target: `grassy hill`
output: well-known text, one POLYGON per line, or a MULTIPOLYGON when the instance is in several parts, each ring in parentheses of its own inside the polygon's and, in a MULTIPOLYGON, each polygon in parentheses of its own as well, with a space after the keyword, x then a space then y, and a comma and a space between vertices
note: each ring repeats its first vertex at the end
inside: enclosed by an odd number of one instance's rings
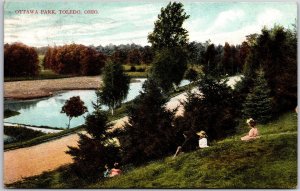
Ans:
POLYGON ((70 176, 62 176, 62 170, 44 173, 43 175, 30 178, 24 181, 8 185, 9 187, 20 188, 87 188, 295 188, 297 185, 297 115, 293 111, 282 116, 277 120, 265 125, 259 125, 258 127, 261 133, 261 138, 251 142, 244 142, 240 141, 240 137, 247 133, 248 129, 244 125, 240 130, 238 134, 218 142, 213 142, 210 147, 190 153, 185 153, 180 155, 174 159, 170 156, 158 161, 154 161, 139 167, 131 167, 124 170, 125 172, 122 176, 101 180, 93 184, 80 182, 70 176))

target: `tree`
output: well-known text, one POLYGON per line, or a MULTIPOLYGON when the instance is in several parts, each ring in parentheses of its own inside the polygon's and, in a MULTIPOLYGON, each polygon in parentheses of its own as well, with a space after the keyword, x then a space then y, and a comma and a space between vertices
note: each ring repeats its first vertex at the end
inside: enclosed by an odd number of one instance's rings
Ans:
POLYGON ((170 2, 166 8, 162 8, 161 12, 158 16, 158 19, 155 23, 154 29, 152 33, 148 35, 148 40, 152 45, 152 47, 155 52, 155 56, 152 70, 151 75, 155 78, 166 94, 175 86, 175 89, 183 78, 184 74, 187 67, 187 61, 188 57, 187 53, 188 37, 188 31, 182 27, 185 20, 190 17, 184 11, 182 3, 170 2))
POLYGON ((122 101, 126 99, 128 93, 130 80, 130 77, 125 74, 122 66, 109 60, 104 68, 103 75, 103 85, 101 89, 101 93, 100 95, 102 103, 108 106, 111 111, 112 115, 114 114, 114 109, 119 106, 120 106, 122 101))
POLYGON ((44 58, 44 63, 45 67, 51 69, 57 73, 60 74, 85 75, 97 75, 101 73, 101 69, 103 68, 105 64, 106 58, 103 54, 90 47, 87 47, 83 45, 73 44, 69 44, 71 45, 66 45, 58 47, 49 48, 44 58))
POLYGON ((81 75, 96 75, 100 74, 101 70, 104 66, 105 65, 106 57, 101 53, 95 51, 94 49, 88 47, 83 49, 80 52, 80 61, 79 61, 81 69, 80 72, 81 75))
POLYGON ((153 62, 153 56, 154 58, 153 52, 150 46, 145 46, 142 51, 141 54, 143 63, 145 64, 149 64, 153 62))
POLYGON ((153 64, 151 74, 152 77, 157 80, 158 84, 163 90, 165 93, 169 93, 172 89, 173 91, 174 85, 177 87, 183 78, 185 71, 187 67, 187 57, 186 52, 179 48, 165 48, 167 49, 163 49, 158 53, 157 53, 153 62, 153 64))
POLYGON ((138 49, 135 49, 131 50, 128 54, 128 63, 132 65, 140 65, 141 63, 141 54, 139 50, 138 49))
POLYGON ((256 72, 261 66, 265 73, 265 77, 271 90, 271 96, 274 97, 274 101, 276 104, 275 109, 277 113, 290 109, 294 109, 297 104, 297 39, 295 31, 287 30, 280 26, 275 26, 271 29, 263 28, 262 33, 255 38, 255 42, 252 44, 250 52, 246 60, 246 64, 244 70, 247 75, 253 75, 254 80, 256 72))
POLYGON ((183 103, 184 107, 184 111, 183 118, 179 122, 178 126, 186 128, 183 130, 191 130, 195 132, 202 130, 206 131, 210 139, 210 140, 219 139, 227 136, 235 131, 236 120, 235 99, 231 88, 227 86, 226 81, 213 77, 209 75, 204 75, 199 82, 198 87, 199 93, 189 93, 186 101, 183 103))
POLYGON ((21 43, 15 43, 11 44, 5 44, 4 47, 4 76, 7 77, 30 76, 34 76, 38 75, 39 71, 39 67, 38 56, 36 50, 33 48, 21 43))
POLYGON ((242 69, 246 61, 246 59, 250 51, 250 47, 248 43, 245 41, 244 41, 241 46, 240 49, 239 54, 241 67, 240 65, 241 70, 242 69))
POLYGON ((261 123, 265 123, 269 121, 272 117, 272 98, 270 97, 270 93, 271 91, 264 76, 264 72, 261 68, 258 73, 257 78, 254 82, 254 86, 252 90, 247 96, 244 105, 243 113, 245 118, 253 118, 259 122, 261 123))
POLYGON ((84 102, 81 100, 79 96, 74 96, 67 100, 61 110, 61 113, 65 113, 69 118, 69 120, 67 128, 71 127, 70 126, 70 122, 73 117, 77 117, 80 116, 86 112, 87 112, 87 108, 88 107, 84 106, 84 102))
POLYGON ((191 82, 193 82, 197 80, 198 76, 198 75, 197 71, 192 68, 190 68, 186 71, 185 76, 185 78, 191 82))
POLYGON ((97 92, 97 102, 93 103, 94 107, 94 111, 92 114, 88 114, 86 118, 84 127, 87 133, 88 134, 79 133, 78 147, 74 147, 68 146, 69 150, 65 152, 73 157, 74 163, 72 166, 79 177, 90 180, 97 180, 96 178, 102 175, 101 172, 103 172, 105 164, 111 164, 115 161, 119 161, 119 153, 118 149, 111 140, 112 140, 112 136, 107 132, 111 127, 108 120, 107 116, 105 112, 101 111, 99 94, 97 92))
POLYGON ((205 52, 203 56, 203 63, 204 67, 203 69, 206 74, 208 74, 212 75, 216 74, 217 66, 217 51, 214 44, 209 44, 211 45, 208 45, 205 52))
POLYGON ((124 126, 124 128, 119 135, 122 153, 122 157, 125 163, 131 162, 129 163, 139 164, 153 159, 157 159, 167 155, 175 151, 176 149, 176 144, 174 144, 175 138, 175 130, 172 126, 172 122, 174 118, 175 111, 169 111, 165 106, 167 99, 162 95, 161 90, 153 79, 148 79, 143 86, 143 90, 141 93, 127 109, 129 120, 124 126))
POLYGON ((158 16, 158 20, 155 23, 154 29, 153 32, 148 35, 148 40, 152 45, 152 46, 155 50, 159 50, 163 48, 167 48, 180 47, 186 46, 188 41, 188 31, 182 27, 183 24, 185 20, 189 18, 189 15, 186 14, 183 8, 183 4, 175 2, 171 3, 171 1, 167 6, 166 8, 161 8, 161 12, 158 16))
POLYGON ((232 54, 230 45, 226 42, 223 49, 223 53, 222 58, 221 65, 219 69, 220 70, 221 70, 223 74, 230 73, 231 75, 232 66, 233 62, 232 64, 232 54))
POLYGON ((126 64, 127 58, 127 52, 125 50, 121 49, 118 49, 112 54, 111 59, 112 61, 116 63, 121 65, 122 64, 126 64))

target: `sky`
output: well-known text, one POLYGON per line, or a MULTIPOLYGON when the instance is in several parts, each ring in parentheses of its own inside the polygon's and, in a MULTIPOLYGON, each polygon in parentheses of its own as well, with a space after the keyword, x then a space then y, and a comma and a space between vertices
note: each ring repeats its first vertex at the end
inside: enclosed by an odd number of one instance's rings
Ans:
MULTIPOLYGON (((169 1, 136 1, 122 2, 114 1, 110 2, 80 1, 51 1, 6 1, 4 4, 4 43, 21 42, 28 45, 37 47, 51 45, 61 45, 73 43, 96 46, 101 45, 116 44, 114 45, 133 43, 143 45, 149 45, 147 38, 148 34, 153 31, 154 25, 161 8, 167 5, 169 1), (80 14, 59 14, 59 10, 80 10, 80 14), (21 10, 36 10, 39 14, 23 14, 21 10), (41 10, 54 10, 56 14, 41 14, 41 10), (83 14, 87 10, 96 10, 99 14, 83 14)), ((204 42, 208 40, 216 44, 223 44, 228 41, 231 44, 239 44, 244 41, 247 34, 259 33, 264 26, 271 28, 276 24, 281 25, 287 28, 291 28, 297 18, 297 4, 294 2, 233 2, 183 2, 185 11, 191 17, 185 21, 183 27, 187 29, 189 33, 189 41, 204 42)))

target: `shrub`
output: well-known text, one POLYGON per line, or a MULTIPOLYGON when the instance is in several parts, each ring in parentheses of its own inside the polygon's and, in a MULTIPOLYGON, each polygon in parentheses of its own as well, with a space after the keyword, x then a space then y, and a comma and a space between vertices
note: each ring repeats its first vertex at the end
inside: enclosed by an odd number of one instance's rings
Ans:
POLYGON ((130 68, 130 72, 135 72, 136 71, 136 67, 135 66, 131 66, 130 68))

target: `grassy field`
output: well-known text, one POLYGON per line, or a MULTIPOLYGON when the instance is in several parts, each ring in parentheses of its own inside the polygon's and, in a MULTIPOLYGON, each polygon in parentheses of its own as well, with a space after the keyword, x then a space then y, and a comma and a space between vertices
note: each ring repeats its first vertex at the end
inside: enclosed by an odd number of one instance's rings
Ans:
MULTIPOLYGON (((4 134, 15 138, 13 140, 8 143, 12 144, 21 143, 28 140, 33 139, 37 137, 45 135, 45 133, 22 127, 18 127, 4 126, 4 134)), ((4 145, 8 145, 5 143, 4 141, 4 145)))
POLYGON ((70 134, 75 133, 82 130, 83 128, 82 126, 78 126, 78 127, 73 128, 62 131, 58 133, 51 133, 42 135, 31 139, 13 143, 5 144, 4 147, 4 151, 10 150, 27 147, 33 146, 41 143, 56 139, 66 136, 70 134))
POLYGON ((281 116, 280 118, 266 125, 259 125, 258 127, 261 133, 261 138, 251 142, 241 142, 240 137, 247 133, 248 129, 244 126, 244 132, 220 141, 212 143, 210 147, 202 150, 198 150, 194 152, 182 154, 174 159, 170 156, 158 161, 154 161, 139 167, 123 167, 124 175, 105 180, 97 180, 93 183, 88 183, 80 180, 70 173, 69 165, 62 167, 55 171, 50 172, 46 172, 39 176, 32 177, 16 183, 7 186, 13 188, 295 188, 297 185, 297 117, 294 111, 281 116))
POLYGON ((151 66, 143 64, 135 66, 134 66, 136 70, 137 71, 131 71, 131 65, 125 64, 127 65, 123 65, 124 70, 126 74, 130 76, 132 78, 146 78, 148 74, 150 67, 151 66))
POLYGON ((26 76, 28 77, 4 77, 4 82, 20 81, 31 80, 35 80, 52 79, 58 79, 62 78, 75 77, 74 75, 65 75, 57 74, 51 70, 41 70, 39 74, 40 75, 38 75, 34 77, 26 76))

